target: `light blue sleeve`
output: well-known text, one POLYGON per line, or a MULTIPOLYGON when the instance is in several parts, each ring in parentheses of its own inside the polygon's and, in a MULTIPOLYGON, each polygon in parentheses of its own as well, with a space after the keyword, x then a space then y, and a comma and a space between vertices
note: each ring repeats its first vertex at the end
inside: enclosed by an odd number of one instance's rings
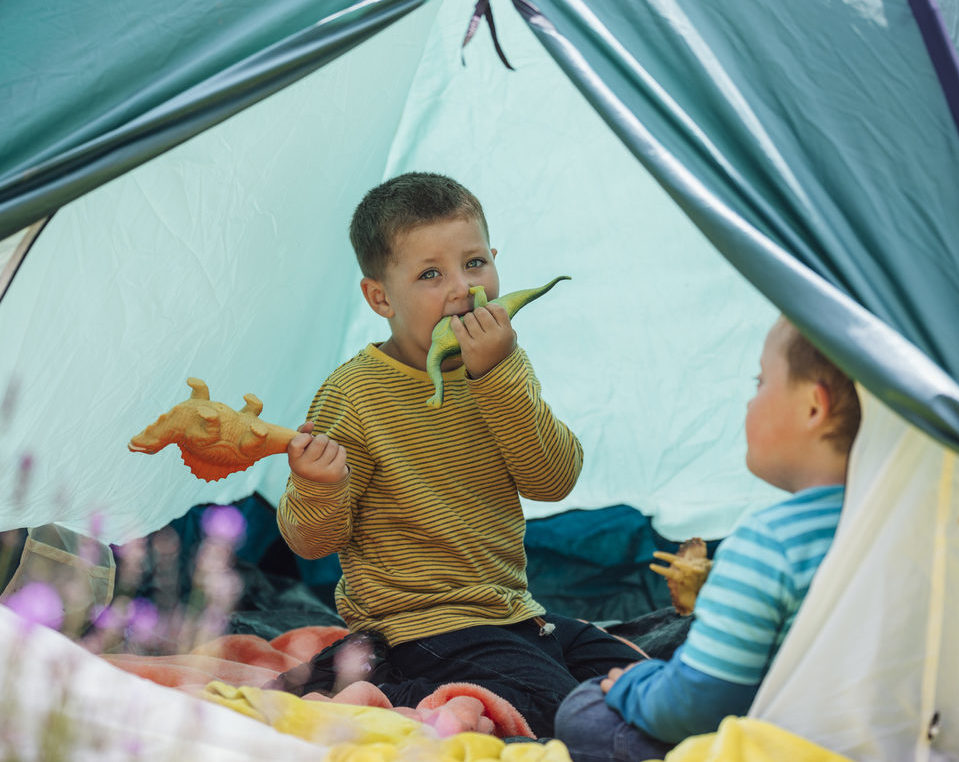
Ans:
POLYGON ((720 546, 716 553, 712 569, 696 600, 694 615, 695 619, 683 647, 683 661, 689 667, 719 680, 747 685, 760 683, 786 629, 788 612, 795 609, 796 592, 790 563, 786 551, 775 534, 765 522, 754 518, 738 527, 720 546))
POLYGON ((676 743, 690 736, 715 731, 723 718, 729 715, 742 716, 746 713, 758 689, 758 685, 746 685, 729 682, 710 676, 683 663, 681 659, 682 646, 668 662, 654 659, 641 662, 623 674, 606 695, 606 703, 627 721, 652 736, 665 742, 676 743))

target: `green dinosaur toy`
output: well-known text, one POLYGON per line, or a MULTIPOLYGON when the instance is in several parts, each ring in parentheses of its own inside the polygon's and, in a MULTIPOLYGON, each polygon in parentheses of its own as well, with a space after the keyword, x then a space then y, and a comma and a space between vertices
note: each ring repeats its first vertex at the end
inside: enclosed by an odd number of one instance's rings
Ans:
MULTIPOLYGON (((434 385, 435 393, 426 401, 429 407, 441 407, 443 400, 443 383, 441 364, 447 358, 460 353, 461 349, 451 327, 452 316, 446 316, 439 321, 432 331, 432 340, 426 363, 426 370, 434 385)), ((493 303, 504 306, 510 319, 525 305, 546 293, 557 283, 562 280, 569 280, 571 276, 559 276, 542 287, 515 291, 488 302, 483 286, 469 288, 474 297, 474 309, 493 303)))

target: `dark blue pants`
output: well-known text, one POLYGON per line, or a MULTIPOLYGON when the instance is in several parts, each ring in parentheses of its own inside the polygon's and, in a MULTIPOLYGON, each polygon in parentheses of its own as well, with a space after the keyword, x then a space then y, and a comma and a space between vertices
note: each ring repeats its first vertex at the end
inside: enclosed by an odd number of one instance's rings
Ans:
POLYGON ((378 685, 394 705, 413 707, 442 684, 453 682, 470 682, 486 688, 510 702, 524 717, 537 737, 553 736, 555 713, 563 699, 583 681, 636 661, 640 657, 635 649, 592 625, 574 619, 548 614, 542 618, 556 626, 552 633, 541 637, 539 624, 532 620, 506 626, 482 625, 404 643, 390 649, 387 656, 391 676, 378 685))
POLYGON ((555 737, 564 742, 569 750, 573 762, 638 762, 651 759, 660 760, 674 746, 651 737, 638 728, 626 722, 621 715, 605 703, 605 695, 600 687, 601 676, 584 683, 568 695, 559 708, 555 721, 555 737))

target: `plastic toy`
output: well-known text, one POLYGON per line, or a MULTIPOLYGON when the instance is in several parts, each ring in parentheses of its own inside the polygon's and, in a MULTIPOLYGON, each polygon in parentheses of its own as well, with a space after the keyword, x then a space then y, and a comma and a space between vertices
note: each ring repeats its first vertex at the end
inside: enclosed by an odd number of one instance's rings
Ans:
POLYGON ((676 554, 659 551, 653 553, 654 557, 669 563, 668 567, 650 563, 650 569, 666 578, 674 608, 682 617, 692 613, 698 593, 708 576, 712 563, 707 557, 707 546, 701 538, 696 537, 680 544, 676 554))
POLYGON ((208 481, 216 481, 232 473, 245 470, 262 457, 286 451, 288 443, 298 432, 266 422, 258 418, 264 404, 253 394, 244 395, 245 405, 239 412, 222 403, 210 400, 208 386, 201 380, 190 377, 186 382, 193 390, 189 399, 178 404, 129 441, 128 450, 152 455, 171 443, 179 446, 183 461, 198 478, 208 481))
MULTIPOLYGON (((432 331, 432 343, 427 355, 426 370, 434 386, 435 393, 427 401, 428 406, 436 408, 441 407, 443 400, 443 382, 441 365, 444 360, 459 353, 461 349, 451 327, 452 316, 446 316, 439 321, 432 331)), ((503 306, 511 318, 525 305, 546 293, 557 283, 562 280, 570 280, 570 276, 559 276, 542 287, 516 291, 488 301, 483 287, 479 286, 469 289, 474 296, 474 309, 493 303, 503 306)))

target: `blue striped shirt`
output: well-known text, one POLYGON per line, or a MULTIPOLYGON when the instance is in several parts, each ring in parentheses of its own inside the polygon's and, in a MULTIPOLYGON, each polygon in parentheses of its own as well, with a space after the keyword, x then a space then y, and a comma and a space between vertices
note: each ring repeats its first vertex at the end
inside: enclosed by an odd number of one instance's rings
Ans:
POLYGON ((719 545, 710 574, 697 599, 694 610, 695 620, 686 641, 669 662, 649 659, 630 669, 616 681, 605 701, 628 721, 657 738, 675 743, 690 735, 714 731, 725 715, 745 713, 796 615, 816 571, 834 539, 845 491, 841 485, 805 489, 785 501, 750 515, 719 545))
POLYGON ((762 679, 791 625, 811 583, 814 574, 832 543, 840 515, 844 490, 841 484, 807 489, 782 502, 746 518, 718 548, 710 575, 697 598, 694 613, 695 619, 681 655, 684 663, 708 675, 743 685, 757 685, 762 679))

